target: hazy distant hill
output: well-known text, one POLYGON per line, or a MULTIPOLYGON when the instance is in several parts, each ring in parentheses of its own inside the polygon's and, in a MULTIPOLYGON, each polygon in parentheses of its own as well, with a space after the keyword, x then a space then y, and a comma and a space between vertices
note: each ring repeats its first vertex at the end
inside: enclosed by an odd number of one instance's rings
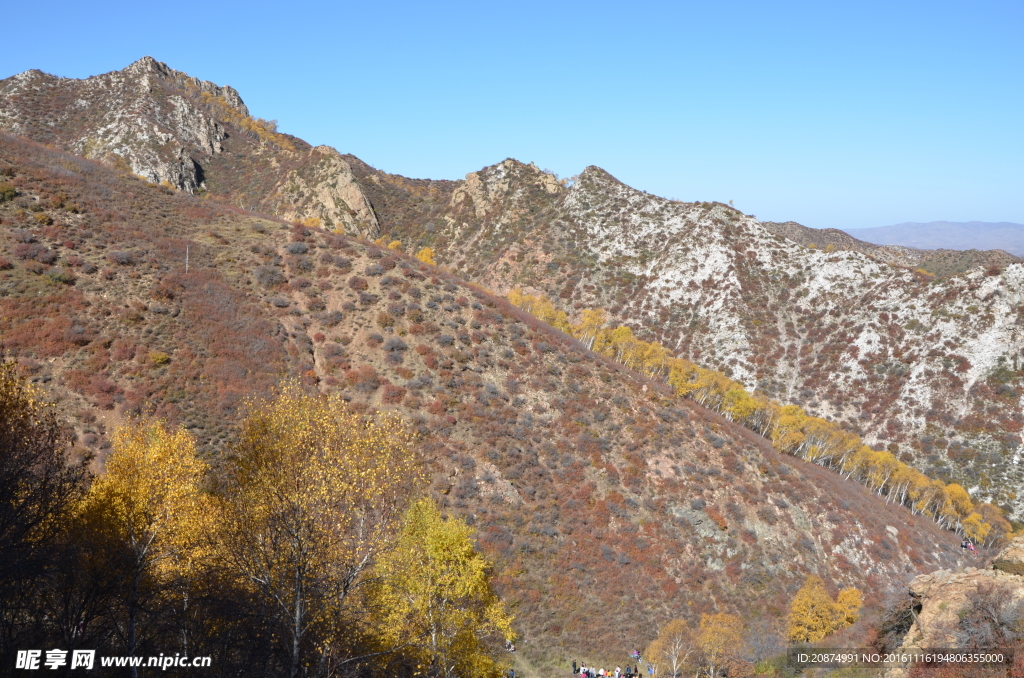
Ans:
POLYGON ((926 223, 909 222, 883 227, 856 229, 843 229, 856 238, 880 245, 899 245, 923 249, 985 250, 992 249, 1001 249, 1018 256, 1024 255, 1024 224, 1005 222, 956 222, 937 221, 926 223))

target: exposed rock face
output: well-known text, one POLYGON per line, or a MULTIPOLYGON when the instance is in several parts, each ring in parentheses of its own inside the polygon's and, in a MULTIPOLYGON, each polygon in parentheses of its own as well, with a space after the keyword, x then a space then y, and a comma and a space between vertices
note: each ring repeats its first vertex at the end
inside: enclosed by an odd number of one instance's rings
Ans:
POLYGON ((1013 590, 1015 599, 1024 599, 1024 578, 995 569, 978 569, 970 567, 960 574, 943 570, 930 574, 916 577, 910 585, 910 595, 921 608, 916 614, 916 622, 905 638, 902 650, 934 648, 954 648, 958 646, 956 631, 959 619, 958 615, 984 588, 994 586, 1007 587, 1013 590))
MULTIPOLYGON (((984 624, 1012 626, 1024 599, 1024 538, 1016 538, 993 559, 991 567, 984 569, 968 567, 961 572, 942 570, 916 577, 909 586, 913 616, 913 622, 897 652, 909 652, 925 649, 950 648, 964 648, 966 636, 970 636, 971 608, 984 610, 984 624)), ((907 672, 902 669, 892 669, 886 672, 886 678, 902 678, 907 672)), ((974 635, 990 643, 999 635, 990 633, 974 635)))
POLYGON ((58 141, 74 154, 103 161, 155 182, 167 182, 181 190, 193 192, 203 185, 202 169, 197 159, 220 152, 226 133, 224 127, 186 92, 205 93, 219 100, 243 117, 249 113, 236 90, 190 77, 146 56, 123 70, 80 80, 55 77, 34 69, 0 82, 0 128, 43 141, 58 141), (55 111, 50 107, 54 101, 74 101, 55 111))
POLYGON ((373 239, 379 236, 380 229, 372 207, 356 181, 350 166, 333 147, 319 146, 310 151, 305 163, 288 173, 277 189, 282 199, 278 215, 288 219, 297 219, 306 216, 316 216, 326 228, 373 239))
POLYGON ((1016 539, 1000 552, 993 561, 992 565, 994 570, 1020 576, 1024 576, 1024 537, 1016 539))
POLYGON ((287 219, 319 218, 323 224, 352 235, 376 237, 380 230, 371 205, 354 180, 351 169, 333 148, 311 146, 276 133, 272 126, 253 120, 236 89, 193 78, 147 56, 121 70, 81 80, 52 76, 33 69, 0 82, 0 128, 118 168, 154 182, 165 182, 189 194, 205 188, 216 197, 249 209, 271 213, 287 219))
POLYGON ((452 193, 451 206, 456 207, 470 202, 477 217, 483 217, 498 204, 502 204, 522 190, 524 181, 539 186, 547 193, 554 195, 564 192, 564 188, 555 177, 540 170, 534 164, 524 165, 510 158, 500 163, 477 172, 467 173, 465 182, 452 193))

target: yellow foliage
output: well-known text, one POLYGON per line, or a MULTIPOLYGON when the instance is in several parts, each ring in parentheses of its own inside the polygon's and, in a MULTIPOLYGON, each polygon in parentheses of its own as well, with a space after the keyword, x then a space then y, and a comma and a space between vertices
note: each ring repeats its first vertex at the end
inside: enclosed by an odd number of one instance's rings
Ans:
POLYGON ((290 382, 272 402, 252 405, 233 450, 230 480, 219 492, 224 521, 217 538, 226 567, 263 602, 288 632, 294 667, 317 658, 301 656, 301 639, 314 630, 323 639, 342 632, 340 620, 359 597, 352 594, 361 590, 369 567, 399 530, 402 514, 426 481, 421 459, 413 447, 414 435, 398 417, 382 413, 371 419, 352 412, 338 394, 324 396, 305 393, 299 385, 290 382))
POLYGON ((984 541, 992 529, 992 526, 985 521, 979 513, 973 512, 962 521, 962 527, 965 535, 972 540, 979 543, 984 541))
POLYGON ((859 590, 851 587, 843 589, 838 593, 836 604, 840 619, 844 627, 854 624, 859 618, 861 609, 863 605, 863 598, 859 590))
POLYGON ((402 251, 402 246, 401 241, 397 240, 391 240, 387 245, 387 249, 402 251))
POLYGON ((719 613, 713 615, 705 614, 701 616, 698 639, 698 644, 703 653, 707 673, 711 676, 716 676, 723 661, 741 648, 743 644, 743 621, 735 615, 724 613, 719 613))
POLYGON ((189 94, 198 98, 202 103, 211 108, 217 117, 235 126, 244 132, 259 139, 262 143, 272 143, 280 148, 290 151, 296 150, 293 144, 283 135, 277 133, 277 121, 268 121, 243 115, 225 100, 216 96, 209 92, 201 92, 196 86, 189 83, 184 86, 189 94))
POLYGON ((169 355, 160 351, 149 351, 148 358, 151 363, 157 366, 161 366, 169 364, 171 359, 169 355))
POLYGON ((431 247, 425 247, 416 252, 415 258, 422 262, 436 266, 436 262, 434 258, 434 253, 431 247))
MULTIPOLYGON (((544 295, 530 295, 517 288, 507 294, 508 301, 551 325, 574 336, 595 352, 612 358, 625 366, 657 379, 665 379, 677 395, 689 398, 770 439, 777 450, 840 471, 881 495, 908 505, 916 512, 924 513, 950 529, 960 529, 974 509, 968 493, 958 485, 946 486, 939 481, 932 481, 896 458, 891 452, 872 450, 856 435, 827 420, 809 415, 798 405, 783 405, 760 394, 751 394, 740 384, 720 372, 703 368, 689 361, 674 357, 661 344, 639 340, 629 326, 608 327, 609 315, 602 309, 583 310, 575 324, 544 295)), ((1007 534, 1011 528, 1002 528, 993 532, 988 518, 1005 521, 994 507, 971 522, 972 534, 1007 534)))
POLYGON ((301 224, 307 228, 313 229, 317 229, 321 227, 321 222, 320 218, 316 217, 307 217, 302 220, 301 224))
POLYGON ((161 422, 145 423, 131 422, 116 430, 112 441, 113 451, 106 463, 106 472, 95 480, 84 501, 83 512, 101 517, 109 532, 109 537, 122 544, 132 555, 138 573, 168 575, 191 563, 196 555, 202 537, 208 533, 213 515, 209 501, 201 488, 208 466, 196 457, 196 440, 186 431, 169 432, 161 422))
POLYGON ((794 642, 816 642, 856 621, 862 604, 861 594, 856 588, 843 589, 835 602, 829 596, 821 579, 810 574, 802 588, 798 591, 791 604, 788 621, 788 631, 789 639, 794 642))
POLYGON ((473 530, 459 518, 441 516, 432 499, 423 498, 413 504, 405 515, 404 525, 395 548, 381 557, 377 572, 380 582, 375 588, 373 597, 381 616, 380 628, 387 645, 394 646, 409 642, 414 644, 422 664, 431 667, 426 673, 433 676, 480 676, 497 678, 507 669, 487 651, 485 640, 513 640, 512 618, 490 586, 490 564, 473 546, 473 530))

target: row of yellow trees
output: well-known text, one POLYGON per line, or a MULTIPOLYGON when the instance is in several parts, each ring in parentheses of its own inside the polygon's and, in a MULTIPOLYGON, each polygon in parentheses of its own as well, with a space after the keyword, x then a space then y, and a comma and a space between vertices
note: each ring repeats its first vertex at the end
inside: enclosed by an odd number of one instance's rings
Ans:
POLYGON ((743 386, 720 372, 700 367, 690 361, 675 357, 659 343, 639 340, 628 326, 610 327, 608 314, 602 309, 584 309, 575 323, 543 295, 532 295, 515 288, 507 296, 509 301, 556 328, 580 340, 585 346, 647 376, 668 382, 679 395, 689 398, 771 440, 776 449, 823 466, 863 484, 886 500, 907 506, 915 513, 930 516, 940 525, 980 542, 993 542, 1009 533, 1012 527, 996 506, 987 503, 975 504, 962 486, 934 480, 897 459, 890 451, 874 451, 856 435, 827 420, 809 415, 798 405, 783 405, 760 394, 747 392, 743 386))
MULTIPOLYGON (((328 676, 355 671, 363 657, 376 656, 372 665, 359 670, 368 674, 396 672, 446 678, 469 675, 499 677, 505 668, 498 658, 504 641, 513 639, 512 617, 490 587, 490 565, 473 546, 471 529, 461 520, 443 517, 426 494, 426 472, 412 433, 400 418, 382 413, 370 419, 352 412, 341 398, 306 394, 296 385, 287 385, 273 402, 253 403, 224 467, 214 469, 198 456, 195 439, 186 431, 170 431, 160 422, 130 422, 116 431, 104 471, 85 490, 61 489, 69 497, 59 512, 23 530, 35 547, 7 546, 0 524, 0 562, 6 567, 26 552, 63 550, 56 536, 30 537, 41 529, 63 524, 62 539, 82 546, 75 551, 74 583, 59 577, 37 577, 40 567, 27 562, 21 575, 35 583, 18 594, 35 596, 32 601, 0 601, 0 621, 36 629, 19 636, 67 646, 84 637, 116 654, 139 655, 175 649, 185 655, 222 653, 214 661, 226 665, 230 637, 246 639, 254 653, 266 652, 269 675, 328 676), (80 599, 102 600, 85 612, 70 602, 80 599), (52 625, 70 617, 71 639, 52 625), (37 607, 40 617, 33 628, 23 610, 37 607)), ((0 364, 0 395, 17 402, 9 414, 0 401, 0 431, 46 410, 34 392, 0 364)), ((31 517, 31 511, 0 496, 0 515, 31 517)), ((24 481, 7 495, 44 496, 26 488, 35 472, 28 468, 24 481)), ((0 631, 0 656, 9 650, 0 631)))

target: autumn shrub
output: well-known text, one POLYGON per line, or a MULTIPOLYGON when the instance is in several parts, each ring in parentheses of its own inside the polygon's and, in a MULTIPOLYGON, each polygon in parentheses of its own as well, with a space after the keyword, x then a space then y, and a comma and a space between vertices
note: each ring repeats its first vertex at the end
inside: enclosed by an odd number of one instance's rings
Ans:
POLYGON ((74 285, 77 279, 75 275, 70 270, 53 268, 46 272, 46 277, 54 283, 68 285, 74 285))
POLYGON ((363 365, 356 369, 348 371, 345 376, 347 381, 351 387, 358 391, 366 393, 371 393, 381 386, 381 380, 372 365, 363 365))
POLYGON ((264 287, 268 288, 277 286, 282 284, 286 281, 284 276, 278 268, 273 266, 258 266, 254 271, 254 275, 258 283, 264 287))
POLYGON ((388 404, 397 404, 403 399, 406 393, 406 389, 392 384, 386 384, 383 389, 381 398, 383 403, 388 404))
POLYGON ((127 266, 135 263, 135 258, 132 252, 117 250, 113 250, 108 252, 106 256, 107 260, 114 264, 127 266))

